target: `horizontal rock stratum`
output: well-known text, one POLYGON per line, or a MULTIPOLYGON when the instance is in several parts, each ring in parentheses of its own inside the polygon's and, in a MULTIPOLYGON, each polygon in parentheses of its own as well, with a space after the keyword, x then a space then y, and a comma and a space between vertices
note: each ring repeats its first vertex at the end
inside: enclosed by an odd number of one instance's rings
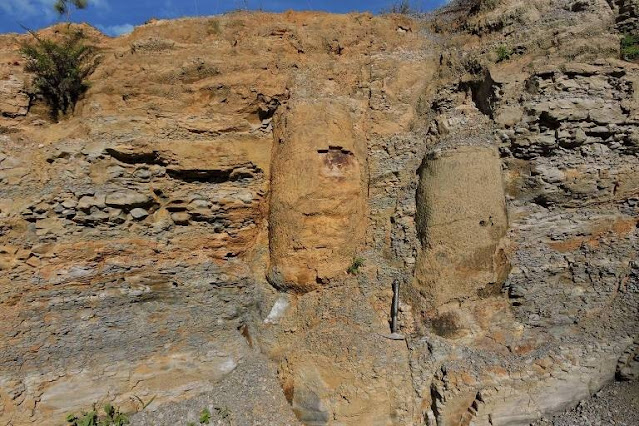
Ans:
MULTIPOLYGON (((205 405, 218 421, 240 425, 522 425, 574 405, 616 378, 636 381, 639 310, 639 66, 620 59, 621 34, 636 29, 635 1, 489 1, 458 1, 426 17, 298 12, 275 14, 240 12, 217 17, 148 22, 126 37, 109 38, 86 26, 81 27, 103 56, 74 112, 54 124, 33 90, 18 48, 29 35, 1 35, 0 53, 0 424, 63 425, 67 415, 109 402, 132 414, 134 425, 176 425, 196 421, 205 405), (393 280, 401 282, 398 325, 406 340, 388 339, 393 280)), ((65 26, 41 30, 42 36, 57 37, 65 26)))

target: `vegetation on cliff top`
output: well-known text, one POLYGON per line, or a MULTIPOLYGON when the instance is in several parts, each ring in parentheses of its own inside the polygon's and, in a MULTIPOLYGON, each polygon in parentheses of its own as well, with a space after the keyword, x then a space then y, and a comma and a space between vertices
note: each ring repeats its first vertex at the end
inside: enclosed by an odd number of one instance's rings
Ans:
POLYGON ((57 13, 61 15, 66 15, 68 21, 70 21, 71 5, 75 6, 78 9, 85 9, 88 5, 88 0, 58 0, 54 3, 53 7, 57 13))
POLYGON ((94 71, 98 63, 98 51, 96 47, 87 43, 83 31, 68 30, 62 37, 60 41, 44 38, 31 31, 35 41, 31 43, 22 43, 21 52, 26 59, 25 70, 34 74, 33 83, 35 94, 41 97, 49 105, 51 117, 56 121, 60 113, 64 114, 73 109, 77 102, 89 87, 87 80, 88 76, 94 71))
POLYGON ((415 8, 413 6, 409 0, 401 0, 391 4, 388 8, 383 10, 382 13, 408 14, 418 13, 418 10, 415 8))

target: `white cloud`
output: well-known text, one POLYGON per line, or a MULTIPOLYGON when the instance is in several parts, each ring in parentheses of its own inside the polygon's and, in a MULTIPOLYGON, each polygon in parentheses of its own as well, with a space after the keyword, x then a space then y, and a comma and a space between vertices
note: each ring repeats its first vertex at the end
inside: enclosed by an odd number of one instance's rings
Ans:
POLYGON ((89 0, 89 7, 95 7, 99 9, 107 10, 110 9, 108 2, 105 0, 89 0))
POLYGON ((51 19, 55 18, 55 13, 53 7, 55 0, 0 0, 0 10, 15 18, 20 19, 28 18, 37 15, 44 15, 46 19, 51 19))
POLYGON ((99 30, 108 35, 113 36, 117 36, 131 33, 135 27, 131 24, 109 25, 102 25, 98 24, 96 26, 99 30))
MULTIPOLYGON (((19 20, 32 17, 38 15, 44 16, 45 19, 50 21, 56 18, 57 14, 54 9, 53 6, 56 0, 0 0, 0 11, 1 11, 19 20)), ((109 5, 106 0, 89 0, 89 7, 94 7, 103 10, 109 10, 109 5)))

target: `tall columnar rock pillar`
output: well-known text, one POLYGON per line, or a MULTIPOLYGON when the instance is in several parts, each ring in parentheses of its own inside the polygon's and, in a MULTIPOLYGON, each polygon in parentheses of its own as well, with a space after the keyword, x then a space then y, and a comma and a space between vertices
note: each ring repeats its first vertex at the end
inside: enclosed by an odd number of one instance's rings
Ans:
POLYGON ((354 124, 354 115, 349 108, 336 102, 311 102, 301 101, 289 105, 276 125, 275 134, 276 145, 273 153, 271 189, 270 230, 271 261, 269 279, 273 285, 279 288, 298 292, 306 292, 318 288, 346 271, 363 239, 366 225, 366 141, 354 124))
POLYGON ((427 308, 436 308, 452 301, 460 301, 477 296, 478 292, 499 280, 501 274, 497 250, 501 238, 505 235, 508 225, 499 156, 495 148, 476 146, 467 146, 456 148, 436 150, 428 154, 420 170, 420 183, 417 196, 417 225, 423 251, 419 257, 416 268, 416 286, 426 302, 427 308))

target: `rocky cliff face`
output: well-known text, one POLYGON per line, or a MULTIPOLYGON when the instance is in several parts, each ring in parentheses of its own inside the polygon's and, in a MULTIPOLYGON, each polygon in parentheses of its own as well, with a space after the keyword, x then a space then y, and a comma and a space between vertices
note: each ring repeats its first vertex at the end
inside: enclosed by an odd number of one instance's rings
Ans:
POLYGON ((187 424, 207 403, 220 420, 237 424, 340 424, 517 425, 575 404, 613 379, 637 377, 639 162, 639 67, 618 59, 620 33, 636 25, 634 1, 458 2, 424 20, 397 16, 239 13, 216 18, 152 22, 114 40, 87 28, 88 35, 103 48, 103 60, 91 78, 92 86, 71 117, 51 124, 40 101, 31 94, 17 49, 24 36, 2 35, 0 94, 0 420, 9 424, 63 424, 66 414, 108 401, 133 412, 141 400, 153 402, 132 420, 138 424, 187 424), (401 281, 400 328, 407 340, 388 339, 392 283, 401 281))

